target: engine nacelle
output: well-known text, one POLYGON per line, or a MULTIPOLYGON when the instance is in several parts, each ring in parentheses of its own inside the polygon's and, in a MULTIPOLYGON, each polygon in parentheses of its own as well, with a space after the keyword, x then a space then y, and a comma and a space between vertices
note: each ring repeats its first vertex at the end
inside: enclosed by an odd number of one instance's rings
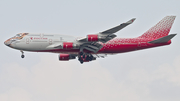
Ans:
POLYGON ((73 43, 71 42, 63 42, 63 49, 73 49, 73 43))
POLYGON ((76 49, 80 47, 78 45, 73 43, 74 42, 63 42, 63 49, 76 49))
POLYGON ((71 59, 75 59, 77 57, 70 55, 72 54, 60 54, 59 56, 59 60, 62 61, 67 61, 71 59))
POLYGON ((92 35, 87 35, 87 41, 90 42, 94 42, 95 40, 95 42, 99 40, 99 39, 98 35, 94 34, 90 34, 92 35))

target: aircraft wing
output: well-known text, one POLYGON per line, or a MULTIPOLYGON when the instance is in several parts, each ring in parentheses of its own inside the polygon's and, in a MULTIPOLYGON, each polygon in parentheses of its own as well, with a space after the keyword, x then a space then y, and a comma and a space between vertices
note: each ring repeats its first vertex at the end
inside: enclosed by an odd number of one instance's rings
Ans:
MULTIPOLYGON (((116 38, 116 35, 112 33, 115 33, 120 30, 127 26, 128 25, 133 23, 135 19, 136 18, 134 18, 130 20, 117 26, 107 30, 100 32, 97 34, 93 34, 94 36, 97 35, 98 37, 98 41, 105 43, 110 40, 114 38, 115 36, 116 38)), ((88 42, 88 37, 86 37, 78 39, 79 42, 88 42)))
POLYGON ((105 43, 110 40, 116 37, 117 36, 113 33, 115 33, 120 30, 127 26, 128 25, 134 22, 135 18, 134 18, 130 20, 117 26, 107 30, 101 32, 97 34, 86 35, 88 36, 83 38, 77 39, 78 44, 79 43, 81 43, 81 47, 80 48, 81 50, 85 49, 91 51, 95 53, 98 52, 103 46, 99 43, 102 42, 100 43, 105 43))
POLYGON ((125 23, 123 23, 117 26, 107 30, 99 33, 101 35, 109 35, 115 33, 120 30, 127 26, 128 25, 134 22, 135 18, 134 18, 130 20, 125 23))

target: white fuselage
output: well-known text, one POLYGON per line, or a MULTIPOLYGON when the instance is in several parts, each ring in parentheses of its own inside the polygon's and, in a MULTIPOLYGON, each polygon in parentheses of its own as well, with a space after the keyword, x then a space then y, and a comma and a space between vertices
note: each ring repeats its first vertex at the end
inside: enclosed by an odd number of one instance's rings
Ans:
POLYGON ((57 43, 60 44, 58 43, 68 42, 72 42, 76 41, 76 37, 64 35, 60 35, 44 34, 29 34, 25 36, 22 38, 23 39, 17 40, 11 43, 12 48, 19 49, 17 50, 32 51, 38 51, 45 50, 56 49, 52 47, 47 47, 49 46, 57 43))

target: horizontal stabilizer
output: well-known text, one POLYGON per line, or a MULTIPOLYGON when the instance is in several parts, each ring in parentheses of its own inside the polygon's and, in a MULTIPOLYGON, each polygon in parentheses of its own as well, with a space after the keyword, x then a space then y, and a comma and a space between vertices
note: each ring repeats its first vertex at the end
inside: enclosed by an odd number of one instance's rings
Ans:
POLYGON ((170 34, 170 35, 157 39, 149 42, 147 43, 157 44, 161 43, 165 43, 172 39, 176 34, 170 34))

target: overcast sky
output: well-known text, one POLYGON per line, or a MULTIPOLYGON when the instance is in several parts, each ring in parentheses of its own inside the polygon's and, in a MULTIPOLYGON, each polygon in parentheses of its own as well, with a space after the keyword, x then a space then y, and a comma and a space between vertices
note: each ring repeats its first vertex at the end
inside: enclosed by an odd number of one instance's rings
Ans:
POLYGON ((85 36, 88 34, 94 34, 105 30, 127 21, 132 18, 136 18, 136 21, 122 30, 116 33, 120 37, 124 38, 129 37, 136 37, 141 35, 164 17, 168 15, 173 15, 177 16, 170 32, 172 34, 176 33, 180 34, 180 19, 179 21, 180 11, 179 0, 93 0, 27 0, 0 0, 0 45, 1 49, 0 56, 0 101, 180 101, 180 49, 179 45, 180 41, 180 35, 173 37, 171 45, 138 51, 114 55, 110 55, 105 58, 101 58, 89 63, 80 64, 78 60, 72 60, 68 62, 64 62, 58 61, 58 54, 50 53, 37 53, 25 52, 25 58, 21 59, 21 55, 20 51, 12 49, 4 45, 4 41, 18 33, 24 32, 35 33, 44 33, 61 34, 77 36, 85 36))

